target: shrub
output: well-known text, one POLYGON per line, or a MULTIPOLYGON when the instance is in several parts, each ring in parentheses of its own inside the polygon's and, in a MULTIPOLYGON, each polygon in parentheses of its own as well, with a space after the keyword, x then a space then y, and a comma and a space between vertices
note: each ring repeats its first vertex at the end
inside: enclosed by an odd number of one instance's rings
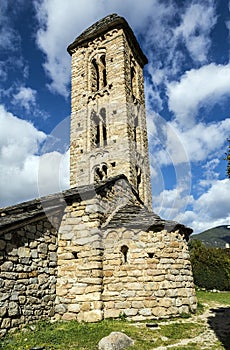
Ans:
POLYGON ((200 241, 196 240, 192 240, 189 244, 190 254, 195 284, 200 288, 204 288, 208 290, 216 289, 221 290, 230 290, 230 254, 229 249, 213 248, 208 248, 200 241))

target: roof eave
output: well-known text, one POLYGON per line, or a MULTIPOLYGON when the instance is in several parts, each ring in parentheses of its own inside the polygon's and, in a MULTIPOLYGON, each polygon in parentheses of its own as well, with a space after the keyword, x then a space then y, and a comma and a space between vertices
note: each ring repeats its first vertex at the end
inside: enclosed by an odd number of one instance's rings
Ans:
POLYGON ((120 17, 116 18, 105 26, 103 26, 94 31, 94 32, 84 36, 84 32, 74 40, 74 42, 70 44, 67 48, 68 54, 72 55, 77 47, 86 45, 89 41, 91 41, 97 37, 104 34, 109 31, 113 29, 118 29, 122 28, 124 31, 126 35, 126 37, 131 47, 132 47, 140 61, 140 64, 143 66, 148 63, 148 59, 147 58, 143 52, 134 34, 127 21, 123 17, 120 17))

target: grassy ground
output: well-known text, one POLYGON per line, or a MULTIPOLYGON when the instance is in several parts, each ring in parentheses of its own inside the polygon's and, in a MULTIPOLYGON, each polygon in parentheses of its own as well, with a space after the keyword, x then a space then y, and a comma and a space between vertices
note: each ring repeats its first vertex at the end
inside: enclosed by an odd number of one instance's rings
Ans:
POLYGON ((202 304, 206 303, 210 305, 210 304, 217 303, 228 305, 230 305, 230 292, 216 292, 218 293, 202 291, 197 291, 197 295, 198 301, 202 304))
MULTIPOLYGON (((133 350, 151 350, 161 346, 171 345, 170 349, 175 350, 200 350, 200 346, 195 343, 191 343, 180 346, 176 345, 182 339, 191 339, 201 335, 205 328, 204 322, 192 322, 192 318, 183 319, 179 318, 170 322, 160 321, 157 328, 151 329, 147 328, 145 323, 132 323, 123 319, 117 320, 107 320, 94 324, 78 323, 74 321, 68 322, 57 322, 52 324, 48 322, 40 322, 21 331, 10 335, 0 342, 0 349, 9 350, 29 350, 35 348, 44 348, 46 350, 94 350, 98 349, 97 345, 100 339, 113 331, 122 331, 135 340, 135 345, 129 348, 133 350)), ((218 293, 198 292, 198 298, 199 302, 208 304, 219 303, 230 305, 230 293, 218 293)), ((208 349, 225 349, 218 343, 214 347, 208 349)))

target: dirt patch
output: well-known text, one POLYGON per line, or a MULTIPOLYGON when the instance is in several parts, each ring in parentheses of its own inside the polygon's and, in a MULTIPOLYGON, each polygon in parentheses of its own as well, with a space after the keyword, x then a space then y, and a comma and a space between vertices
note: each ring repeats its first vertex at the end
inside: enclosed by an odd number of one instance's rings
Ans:
MULTIPOLYGON (((176 343, 170 345, 154 348, 154 350, 178 349, 192 349, 192 345, 195 343, 196 349, 205 350, 219 350, 223 349, 230 350, 230 307, 226 305, 216 304, 213 303, 212 305, 205 305, 205 311, 200 315, 194 315, 188 319, 180 320, 184 323, 188 322, 189 323, 193 322, 200 325, 205 326, 205 329, 200 335, 193 338, 183 339, 176 343)), ((177 321, 167 321, 160 324, 168 324, 177 321)))

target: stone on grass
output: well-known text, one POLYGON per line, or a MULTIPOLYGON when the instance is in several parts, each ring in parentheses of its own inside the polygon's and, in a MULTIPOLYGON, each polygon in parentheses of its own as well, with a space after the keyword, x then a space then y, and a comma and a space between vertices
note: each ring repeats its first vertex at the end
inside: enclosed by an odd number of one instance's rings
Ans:
POLYGON ((130 346, 134 344, 134 341, 129 337, 125 334, 120 332, 112 332, 110 335, 101 339, 98 345, 99 349, 100 350, 121 350, 126 349, 130 346))

